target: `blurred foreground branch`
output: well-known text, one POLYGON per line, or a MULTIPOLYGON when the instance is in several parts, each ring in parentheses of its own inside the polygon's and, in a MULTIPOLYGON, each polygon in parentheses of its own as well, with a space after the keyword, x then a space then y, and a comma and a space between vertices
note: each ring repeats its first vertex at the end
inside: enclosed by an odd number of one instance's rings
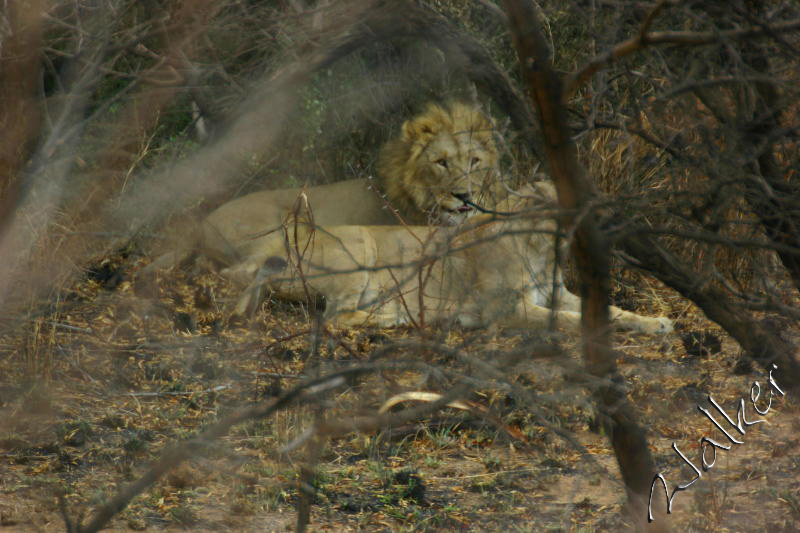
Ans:
POLYGON ((0 13, 0 26, 4 21, 9 25, 6 35, 0 35, 0 122, 3 137, 0 143, 0 242, 17 204, 20 180, 18 175, 21 167, 30 157, 39 133, 41 114, 41 102, 36 92, 40 73, 40 52, 42 48, 43 22, 45 7, 45 0, 37 0, 24 3, 10 2, 5 13, 0 13))

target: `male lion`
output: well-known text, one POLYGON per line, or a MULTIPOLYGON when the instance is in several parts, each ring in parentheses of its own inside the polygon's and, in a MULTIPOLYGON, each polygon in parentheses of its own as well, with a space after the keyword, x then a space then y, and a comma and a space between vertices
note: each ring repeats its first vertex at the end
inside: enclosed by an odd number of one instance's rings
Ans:
MULTIPOLYGON (((260 289, 266 285, 277 297, 302 300, 311 292, 325 297, 326 317, 336 324, 348 326, 371 324, 385 327, 411 322, 456 322, 466 327, 481 327, 495 322, 514 327, 547 327, 552 313, 556 324, 576 332, 580 326, 580 299, 565 289, 559 268, 555 268, 554 221, 536 217, 548 203, 552 207, 553 186, 540 183, 512 195, 504 206, 520 213, 498 221, 488 216, 475 217, 460 227, 412 226, 348 226, 312 227, 300 221, 286 232, 277 232, 263 239, 247 261, 222 273, 251 283, 237 305, 237 313, 251 313, 260 298, 260 289)), ((666 317, 649 318, 611 306, 611 318, 615 327, 646 333, 669 333, 673 323, 666 317)))
MULTIPOLYGON (((451 102, 445 105, 429 104, 424 112, 404 123, 399 137, 387 143, 381 151, 378 163, 379 183, 366 179, 355 179, 319 186, 255 192, 233 200, 219 207, 204 220, 192 251, 198 251, 224 264, 231 265, 245 260, 261 246, 260 237, 279 227, 291 212, 300 193, 304 193, 313 221, 323 226, 338 225, 436 224, 453 225, 462 221, 475 211, 469 202, 490 203, 488 191, 497 180, 497 149, 493 136, 493 123, 476 106, 460 102, 451 102)), ((177 263, 180 256, 160 259, 153 266, 158 268, 168 263, 177 263)))

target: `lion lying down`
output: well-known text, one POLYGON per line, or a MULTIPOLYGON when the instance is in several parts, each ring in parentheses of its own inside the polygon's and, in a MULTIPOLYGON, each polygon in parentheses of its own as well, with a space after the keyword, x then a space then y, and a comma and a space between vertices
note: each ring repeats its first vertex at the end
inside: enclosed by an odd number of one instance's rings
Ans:
MULTIPOLYGON (((307 297, 306 289, 326 299, 325 317, 340 326, 375 325, 384 327, 413 322, 456 322, 466 327, 477 327, 497 323, 512 327, 547 328, 552 313, 558 326, 577 331, 580 326, 580 299, 565 289, 559 268, 554 270, 554 222, 535 217, 532 207, 550 196, 547 185, 541 184, 537 188, 528 187, 511 201, 511 207, 528 212, 521 215, 493 221, 487 216, 475 217, 460 227, 396 226, 337 226, 312 228, 301 224, 261 239, 259 249, 242 264, 222 271, 227 275, 250 284, 235 309, 241 314, 251 313, 260 300, 262 287, 281 298, 302 300, 307 297)), ((672 331, 672 322, 667 317, 647 317, 610 307, 614 327, 645 333, 666 333, 672 331)))
POLYGON ((299 194, 304 192, 313 212, 313 220, 319 225, 378 225, 419 224, 456 225, 476 212, 469 202, 491 205, 499 167, 492 120, 474 104, 455 101, 444 104, 430 103, 422 113, 404 122, 398 135, 382 147, 378 162, 378 179, 352 179, 319 186, 259 191, 235 199, 222 205, 207 217, 190 239, 182 239, 176 251, 164 254, 149 269, 166 268, 180 264, 193 253, 198 252, 222 264, 232 265, 250 256, 253 249, 261 246, 258 236, 281 226, 286 216, 292 212, 299 194))

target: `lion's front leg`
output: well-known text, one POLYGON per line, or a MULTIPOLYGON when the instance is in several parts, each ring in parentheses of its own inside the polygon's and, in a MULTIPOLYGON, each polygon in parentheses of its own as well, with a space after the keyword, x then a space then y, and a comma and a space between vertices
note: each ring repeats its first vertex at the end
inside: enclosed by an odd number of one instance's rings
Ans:
POLYGON ((553 310, 547 307, 537 305, 529 301, 520 301, 516 307, 515 311, 511 317, 503 321, 505 325, 513 327, 523 327, 544 330, 548 329, 551 323, 551 319, 555 318, 555 325, 556 327, 565 329, 571 333, 579 333, 581 325, 581 316, 580 312, 565 310, 553 310))
MULTIPOLYGON (((615 329, 626 330, 648 334, 665 334, 673 331, 673 325, 671 320, 665 317, 649 317, 626 311, 614 306, 609 306, 609 312, 611 324, 615 329)), ((580 317, 581 305, 581 298, 573 294, 562 286, 563 290, 559 291, 558 300, 557 300, 559 312, 575 312, 572 314, 580 317)))
POLYGON ((668 317, 649 317, 626 311, 614 306, 609 306, 610 318, 613 326, 618 329, 623 329, 646 334, 666 334, 673 331, 673 323, 668 317))
MULTIPOLYGON (((552 311, 551 309, 527 302, 520 302, 514 315, 508 323, 514 327, 525 327, 541 329, 545 329, 550 325, 551 315, 555 318, 556 326, 567 330, 572 333, 579 333, 581 329, 581 313, 577 311, 565 310, 552 311)), ((614 329, 626 330, 648 334, 667 334, 674 330, 671 319, 664 317, 649 317, 626 311, 610 305, 609 310, 611 325, 614 329)))

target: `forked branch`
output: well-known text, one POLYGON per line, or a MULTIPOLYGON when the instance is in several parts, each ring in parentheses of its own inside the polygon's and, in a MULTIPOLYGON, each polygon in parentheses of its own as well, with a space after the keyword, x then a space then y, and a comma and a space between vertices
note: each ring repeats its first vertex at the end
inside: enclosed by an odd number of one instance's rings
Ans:
MULTIPOLYGON (((600 379, 612 378, 616 373, 616 363, 610 346, 608 301, 610 292, 610 272, 607 241, 598 228, 595 211, 591 209, 595 190, 578 159, 575 144, 568 126, 562 81, 553 68, 538 16, 530 2, 518 0, 505 0, 512 35, 529 93, 534 101, 545 140, 546 160, 558 192, 561 207, 587 211, 580 219, 565 217, 567 223, 576 225, 573 249, 581 291, 581 308, 584 362, 588 373, 600 379)), ((643 430, 637 420, 637 412, 618 386, 598 387, 594 395, 622 473, 635 519, 645 517, 643 505, 655 467, 643 430)))

